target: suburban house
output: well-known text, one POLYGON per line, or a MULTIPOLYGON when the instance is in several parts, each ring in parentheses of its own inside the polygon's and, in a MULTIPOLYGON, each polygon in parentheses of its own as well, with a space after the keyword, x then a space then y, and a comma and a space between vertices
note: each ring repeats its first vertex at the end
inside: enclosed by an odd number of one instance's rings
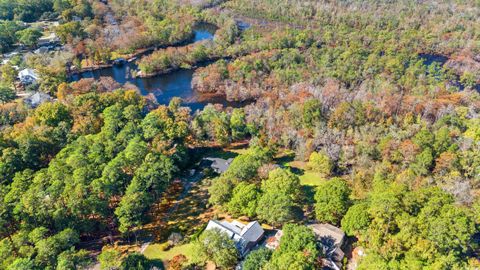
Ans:
POLYGON ((221 174, 227 170, 233 160, 233 158, 230 158, 226 160, 221 158, 212 158, 208 157, 203 159, 207 161, 211 163, 210 164, 209 166, 217 173, 221 174))
POLYGON ((264 231, 260 224, 256 221, 251 222, 247 224, 244 224, 235 220, 231 222, 225 221, 210 220, 205 230, 209 230, 216 229, 227 234, 229 238, 235 242, 237 249, 243 258, 251 249, 257 245, 264 235, 264 231))
POLYGON ((38 40, 38 46, 50 46, 58 44, 61 41, 53 31, 50 35, 42 37, 38 40))
POLYGON ((345 256, 343 250, 342 252, 342 247, 345 242, 345 233, 340 229, 330 224, 312 224, 308 226, 313 230, 313 231, 317 239, 320 243, 323 249, 323 253, 327 256, 322 259, 325 269, 331 269, 338 270, 342 269, 342 261, 345 256))
POLYGON ((31 84, 36 82, 39 78, 36 72, 32 69, 27 68, 22 70, 18 73, 18 77, 20 80, 22 84, 26 85, 31 84))
POLYGON ((49 95, 45 93, 39 92, 35 92, 35 93, 24 99, 24 102, 32 108, 35 108, 44 103, 52 100, 52 97, 49 95))
POLYGON ((50 49, 47 46, 43 46, 39 48, 34 51, 35 54, 44 54, 48 53, 50 49))

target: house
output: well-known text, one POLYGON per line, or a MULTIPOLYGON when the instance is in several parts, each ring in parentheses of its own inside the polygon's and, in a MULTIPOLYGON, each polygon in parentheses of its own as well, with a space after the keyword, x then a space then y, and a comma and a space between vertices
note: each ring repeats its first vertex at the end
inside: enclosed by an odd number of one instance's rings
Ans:
POLYGON ((308 226, 313 230, 313 231, 317 239, 320 243, 323 249, 323 254, 325 254, 325 258, 322 259, 326 269, 331 269, 338 270, 342 269, 342 261, 344 257, 344 252, 342 251, 342 247, 345 242, 345 233, 340 229, 330 224, 312 224, 308 226))
POLYGON ((50 49, 48 48, 50 47, 44 46, 41 47, 34 51, 35 54, 44 54, 48 53, 50 49))
POLYGON ((31 84, 36 82, 39 78, 36 72, 32 69, 26 68, 28 69, 24 69, 19 72, 18 77, 22 83, 22 84, 26 85, 31 84))
POLYGON ((210 167, 217 173, 221 174, 227 170, 233 160, 233 158, 230 158, 226 160, 221 158, 212 158, 208 157, 210 158, 205 158, 204 160, 211 162, 210 167))
POLYGON ((52 97, 49 95, 45 93, 39 92, 35 92, 35 93, 24 99, 24 102, 32 108, 35 108, 44 103, 52 100, 52 97))
POLYGON ((41 37, 38 41, 37 45, 41 47, 44 46, 46 47, 54 45, 59 44, 60 40, 54 32, 53 32, 49 34, 51 35, 41 37))
POLYGON ((244 224, 235 220, 231 222, 225 221, 210 220, 206 228, 208 230, 216 229, 228 235, 228 237, 234 241, 237 249, 243 258, 251 249, 257 245, 264 235, 264 231, 260 224, 256 221, 251 222, 247 224, 244 224))

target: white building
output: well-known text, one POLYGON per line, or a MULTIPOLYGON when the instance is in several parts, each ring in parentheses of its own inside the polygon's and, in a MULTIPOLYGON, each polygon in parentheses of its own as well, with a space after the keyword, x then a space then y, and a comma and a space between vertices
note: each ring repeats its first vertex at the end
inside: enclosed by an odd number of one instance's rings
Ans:
POLYGON ((210 220, 206 228, 208 230, 216 229, 228 235, 228 237, 234 241, 236 245, 237 249, 242 257, 246 255, 253 247, 255 247, 262 238, 264 234, 264 231, 260 224, 256 221, 244 224, 235 220, 231 222, 223 221, 210 220))
POLYGON ((28 69, 24 69, 19 72, 18 77, 22 83, 22 84, 26 85, 34 83, 39 79, 39 77, 35 71, 35 70, 27 68, 28 69))
POLYGON ((32 108, 35 108, 42 104, 46 102, 52 101, 52 97, 49 95, 45 93, 40 92, 36 92, 24 99, 24 102, 32 108))

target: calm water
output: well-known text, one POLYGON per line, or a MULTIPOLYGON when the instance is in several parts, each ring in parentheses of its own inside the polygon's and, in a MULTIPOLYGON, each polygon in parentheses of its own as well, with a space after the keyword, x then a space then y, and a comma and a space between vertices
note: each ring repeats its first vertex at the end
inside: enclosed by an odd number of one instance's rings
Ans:
POLYGON ((448 57, 442 55, 434 54, 419 54, 419 58, 423 60, 424 60, 424 64, 428 66, 434 63, 437 63, 442 66, 448 61, 448 57))
MULTIPOLYGON (((192 110, 201 109, 207 104, 216 100, 200 100, 195 92, 191 87, 191 82, 194 70, 179 70, 168 74, 160 75, 148 78, 133 78, 132 74, 137 70, 136 61, 119 66, 115 66, 98 70, 84 72, 80 74, 76 74, 71 77, 72 81, 76 81, 82 78, 90 78, 111 77, 120 84, 124 84, 128 82, 138 87, 143 95, 153 93, 160 104, 166 104, 174 97, 181 97, 184 101, 184 105, 189 106, 192 110)), ((193 42, 213 39, 216 30, 216 26, 209 24, 199 24, 194 29, 194 35, 193 42)))

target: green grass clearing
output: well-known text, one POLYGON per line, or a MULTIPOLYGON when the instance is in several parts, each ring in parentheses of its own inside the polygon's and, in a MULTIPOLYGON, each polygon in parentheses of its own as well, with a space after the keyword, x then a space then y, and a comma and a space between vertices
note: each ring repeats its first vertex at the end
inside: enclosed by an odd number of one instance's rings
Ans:
POLYGON ((301 185, 314 186, 318 186, 322 183, 325 182, 325 178, 324 178, 318 173, 311 171, 304 171, 302 175, 299 175, 301 185))
POLYGON ((193 249, 193 244, 191 243, 176 246, 168 250, 162 250, 166 243, 161 243, 159 244, 152 244, 148 246, 144 253, 145 256, 149 259, 156 259, 161 260, 165 264, 175 256, 181 254, 185 255, 189 261, 192 260, 194 252, 193 249))
POLYGON ((291 168, 292 172, 293 172, 299 176, 301 185, 306 186, 318 186, 326 180, 321 174, 308 169, 305 162, 297 161, 291 161, 289 162, 279 163, 288 168, 291 168))

